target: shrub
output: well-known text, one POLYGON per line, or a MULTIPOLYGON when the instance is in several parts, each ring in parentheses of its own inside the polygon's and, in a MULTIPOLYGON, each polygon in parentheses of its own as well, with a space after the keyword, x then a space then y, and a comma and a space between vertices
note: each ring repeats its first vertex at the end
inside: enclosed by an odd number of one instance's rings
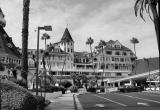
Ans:
POLYGON ((37 106, 37 101, 33 95, 26 89, 25 89, 18 85, 10 81, 2 80, 1 78, 0 83, 0 88, 1 92, 0 90, 1 98, 1 110, 36 110, 37 106))
POLYGON ((45 104, 45 98, 41 96, 36 96, 35 94, 34 98, 36 99, 37 103, 38 107, 37 105, 38 110, 43 110, 46 105, 45 104))
POLYGON ((77 93, 78 91, 78 87, 76 86, 71 86, 70 89, 71 93, 77 93))
POLYGON ((88 88, 87 87, 87 92, 92 92, 96 93, 96 88, 92 87, 88 88))
POLYGON ((64 80, 66 81, 63 81, 59 84, 66 88, 68 88, 72 86, 72 83, 70 81, 64 80))
POLYGON ((60 85, 59 90, 62 91, 62 94, 65 94, 66 88, 62 86, 61 87, 60 85))

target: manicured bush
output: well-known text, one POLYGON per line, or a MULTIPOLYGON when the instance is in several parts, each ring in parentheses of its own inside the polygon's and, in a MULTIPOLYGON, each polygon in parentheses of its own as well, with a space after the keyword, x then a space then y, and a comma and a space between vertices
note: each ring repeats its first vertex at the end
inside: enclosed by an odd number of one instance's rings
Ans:
POLYGON ((65 80, 61 82, 60 85, 61 85, 65 88, 68 88, 72 86, 72 83, 69 81, 65 80))
POLYGON ((77 93, 78 91, 78 87, 76 86, 71 86, 70 89, 71 93, 77 93))
POLYGON ((34 98, 35 98, 37 102, 37 106, 38 110, 43 110, 46 105, 45 104, 45 98, 44 97, 35 95, 34 98))
POLYGON ((25 89, 18 85, 10 81, 5 81, 7 80, 0 79, 0 88, 1 92, 0 90, 1 98, 1 110, 36 110, 37 106, 37 101, 33 95, 26 89, 25 89))
POLYGON ((62 94, 65 94, 66 88, 62 86, 61 87, 60 85, 59 90, 62 91, 62 94))
POLYGON ((97 89, 93 87, 89 87, 91 88, 87 88, 87 92, 91 92, 96 93, 96 91, 97 89))

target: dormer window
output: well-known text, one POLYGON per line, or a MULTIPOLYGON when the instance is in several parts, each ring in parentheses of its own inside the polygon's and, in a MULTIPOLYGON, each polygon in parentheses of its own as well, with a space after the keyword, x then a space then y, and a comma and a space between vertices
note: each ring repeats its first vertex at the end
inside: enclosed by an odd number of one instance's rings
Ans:
POLYGON ((123 55, 126 56, 128 54, 125 52, 123 52, 123 55))
POLYGON ((115 48, 120 48, 120 45, 115 45, 115 48))

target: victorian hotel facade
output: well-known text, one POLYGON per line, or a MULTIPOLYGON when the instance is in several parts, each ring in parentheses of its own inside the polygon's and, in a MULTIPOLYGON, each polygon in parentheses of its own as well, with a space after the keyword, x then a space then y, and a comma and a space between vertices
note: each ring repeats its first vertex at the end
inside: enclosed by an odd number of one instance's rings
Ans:
MULTIPOLYGON (((65 79, 73 81, 71 79, 71 75, 74 74, 85 74, 89 77, 95 77, 96 74, 99 78, 99 84, 100 84, 102 80, 101 79, 105 80, 105 82, 113 80, 120 78, 126 77, 131 73, 135 58, 135 56, 131 50, 124 46, 117 40, 115 41, 111 40, 105 43, 108 44, 104 47, 103 51, 103 53, 101 49, 97 50, 93 53, 93 63, 92 61, 91 54, 88 52, 76 52, 74 49, 74 41, 67 27, 61 39, 61 41, 55 43, 47 45, 47 49, 49 50, 49 56, 48 61, 50 65, 51 74, 57 78, 58 79, 62 78, 63 81, 65 79)), ((40 68, 43 69, 42 63, 40 63, 40 68)))

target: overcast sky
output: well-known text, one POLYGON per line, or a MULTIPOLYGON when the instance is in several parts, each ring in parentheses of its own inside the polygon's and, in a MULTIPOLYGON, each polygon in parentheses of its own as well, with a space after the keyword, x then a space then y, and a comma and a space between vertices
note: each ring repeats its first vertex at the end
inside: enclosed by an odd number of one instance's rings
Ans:
MULTIPOLYGON (((91 36, 94 40, 94 46, 101 40, 109 41, 110 40, 118 40, 125 46, 133 50, 133 44, 130 43, 130 39, 133 37, 137 37, 140 43, 136 45, 137 52, 137 56, 140 58, 156 57, 159 56, 156 38, 153 22, 146 15, 146 23, 139 17, 135 17, 134 12, 134 6, 135 0, 31 0, 30 6, 29 25, 29 48, 36 48, 37 34, 36 30, 38 26, 52 25, 54 31, 50 32, 46 32, 51 36, 51 39, 46 42, 50 42, 54 43, 60 40, 66 27, 68 27, 69 30, 75 43, 75 51, 89 51, 89 47, 85 43, 87 38, 91 36)), ((21 47, 22 17, 22 0, 0 0, 0 6, 5 14, 5 18, 7 22, 5 29, 10 37, 12 37, 13 41, 15 45, 21 47)), ((44 41, 40 41, 40 48, 44 48, 44 41)), ((41 35, 45 32, 41 31, 41 35)))

